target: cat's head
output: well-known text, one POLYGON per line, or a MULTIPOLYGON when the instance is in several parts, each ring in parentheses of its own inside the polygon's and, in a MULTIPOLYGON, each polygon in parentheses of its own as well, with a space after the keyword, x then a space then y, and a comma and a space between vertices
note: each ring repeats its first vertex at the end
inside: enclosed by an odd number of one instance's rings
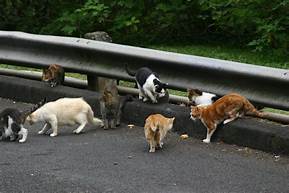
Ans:
POLYGON ((168 84, 167 83, 163 83, 157 79, 155 79, 153 80, 154 86, 154 92, 157 93, 158 93, 158 97, 164 97, 166 94, 166 89, 168 88, 168 84))
POLYGON ((168 118, 169 129, 171 129, 173 126, 173 122, 174 124, 175 117, 171 117, 173 118, 168 118))
POLYGON ((198 106, 191 106, 190 118, 193 120, 200 119, 202 108, 198 106))
POLYGON ((47 81, 46 82, 56 78, 58 72, 59 73, 63 71, 63 67, 57 64, 52 64, 47 68, 43 69, 42 78, 43 81, 47 81))
POLYGON ((53 74, 52 74, 51 70, 47 69, 43 69, 42 77, 42 81, 48 82, 49 81, 53 78, 53 74))
POLYGON ((35 123, 36 121, 37 123, 37 118, 35 113, 31 113, 31 114, 27 116, 26 121, 31 125, 35 123))
POLYGON ((193 104, 191 105, 195 105, 195 101, 198 96, 202 96, 203 92, 197 89, 187 89, 187 92, 188 96, 187 94, 189 101, 190 102, 193 104))

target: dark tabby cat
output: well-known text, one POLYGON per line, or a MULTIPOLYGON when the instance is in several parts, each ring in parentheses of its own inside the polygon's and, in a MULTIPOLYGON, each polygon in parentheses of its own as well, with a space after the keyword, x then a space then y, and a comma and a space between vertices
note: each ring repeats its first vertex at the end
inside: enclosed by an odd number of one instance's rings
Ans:
POLYGON ((22 143, 26 141, 28 133, 28 130, 23 127, 23 125, 28 115, 40 107, 44 104, 46 100, 44 99, 39 103, 29 110, 22 112, 17 109, 11 108, 7 108, 3 110, 0 114, 0 140, 4 139, 9 137, 11 141, 13 141, 19 138, 19 142, 22 143))
POLYGON ((65 75, 63 67, 57 64, 51 64, 47 69, 43 69, 42 80, 49 83, 50 87, 54 87, 58 85, 62 85, 63 84, 65 75))
POLYGON ((115 80, 114 80, 109 79, 105 81, 105 83, 102 93, 100 100, 100 107, 103 123, 104 121, 104 128, 107 129, 111 128, 115 128, 120 125, 120 122, 122 110, 125 104, 128 100, 132 100, 131 96, 121 97, 119 96, 118 91, 115 80))

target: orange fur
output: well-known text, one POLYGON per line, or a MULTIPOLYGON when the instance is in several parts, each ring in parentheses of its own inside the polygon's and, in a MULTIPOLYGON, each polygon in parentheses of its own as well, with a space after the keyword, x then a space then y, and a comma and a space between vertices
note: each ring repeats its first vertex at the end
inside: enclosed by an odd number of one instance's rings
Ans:
POLYGON ((208 143, 209 143, 212 135, 216 129, 218 124, 224 121, 224 125, 225 124, 234 120, 239 117, 245 115, 249 115, 258 117, 262 117, 263 115, 261 112, 257 111, 253 105, 244 97, 236 93, 232 93, 222 97, 212 104, 207 106, 196 106, 198 107, 192 106, 191 109, 191 119, 200 119, 207 128, 207 138, 202 141, 208 143))
POLYGON ((149 152, 155 152, 155 148, 158 147, 162 148, 163 142, 163 140, 167 132, 172 128, 175 117, 171 118, 164 117, 163 115, 159 114, 152 114, 146 119, 144 129, 146 139, 148 142, 150 146, 150 148, 149 152))

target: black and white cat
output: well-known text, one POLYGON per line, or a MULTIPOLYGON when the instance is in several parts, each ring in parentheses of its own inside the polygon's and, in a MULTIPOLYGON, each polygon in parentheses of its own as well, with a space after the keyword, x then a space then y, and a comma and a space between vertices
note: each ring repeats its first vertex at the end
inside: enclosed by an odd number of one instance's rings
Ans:
POLYGON ((139 99, 144 101, 145 102, 149 100, 153 103, 157 103, 159 98, 166 96, 167 92, 166 91, 167 86, 168 88, 168 83, 162 83, 159 78, 160 77, 147 67, 143 67, 137 70, 135 73, 130 71, 126 65, 126 72, 131 76, 135 76, 135 78, 137 85, 139 89, 139 99))
POLYGON ((27 116, 34 111, 44 104, 46 100, 44 99, 39 103, 29 110, 22 112, 17 109, 13 108, 7 108, 0 112, 0 140, 10 137, 10 141, 15 141, 13 140, 19 139, 19 142, 22 143, 26 141, 28 135, 28 131, 23 125, 25 121, 27 116))
POLYGON ((27 138, 28 132, 23 126, 24 121, 25 123, 25 118, 23 122, 22 114, 18 109, 8 108, 6 109, 4 109, 0 114, 0 139, 8 138, 9 137, 11 141, 12 141, 16 140, 20 135, 21 137, 22 138, 18 141, 21 143, 25 142, 27 138))

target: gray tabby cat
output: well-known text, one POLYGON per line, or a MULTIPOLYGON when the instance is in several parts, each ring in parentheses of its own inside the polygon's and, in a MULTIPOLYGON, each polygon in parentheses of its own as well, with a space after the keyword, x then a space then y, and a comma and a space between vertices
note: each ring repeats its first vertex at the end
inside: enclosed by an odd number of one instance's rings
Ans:
POLYGON ((128 100, 132 100, 130 96, 120 97, 118 93, 118 90, 116 84, 116 80, 107 79, 104 83, 104 86, 102 91, 101 92, 100 105, 100 109, 102 117, 102 119, 104 123, 104 128, 107 129, 111 128, 115 128, 120 125, 122 111, 125 104, 128 100))

